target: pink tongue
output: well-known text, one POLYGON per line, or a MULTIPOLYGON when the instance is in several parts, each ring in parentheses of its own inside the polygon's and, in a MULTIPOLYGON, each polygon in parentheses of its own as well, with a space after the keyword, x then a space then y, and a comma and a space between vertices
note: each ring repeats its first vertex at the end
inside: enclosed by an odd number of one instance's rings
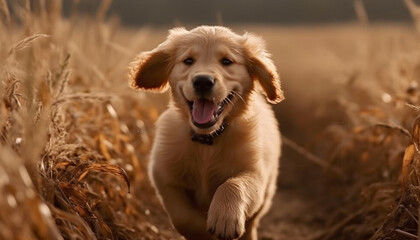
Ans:
POLYGON ((204 124, 209 122, 213 120, 214 114, 215 113, 217 109, 217 105, 213 102, 205 99, 194 100, 193 105, 192 116, 194 121, 199 124, 204 124))

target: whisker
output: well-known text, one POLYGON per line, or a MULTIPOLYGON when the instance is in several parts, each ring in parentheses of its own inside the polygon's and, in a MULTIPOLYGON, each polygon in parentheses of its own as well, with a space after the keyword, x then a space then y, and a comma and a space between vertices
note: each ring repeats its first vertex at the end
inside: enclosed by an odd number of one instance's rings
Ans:
POLYGON ((232 93, 240 98, 243 103, 246 103, 244 99, 238 92, 234 91, 232 91, 232 93))
POLYGON ((227 105, 231 105, 233 109, 234 107, 235 109, 235 105, 233 101, 233 97, 235 97, 235 95, 232 95, 232 97, 228 98, 225 99, 225 104, 227 105))
POLYGON ((230 105, 229 104, 233 106, 234 106, 232 100, 230 99, 226 99, 226 105, 230 105))
POLYGON ((226 99, 225 105, 227 106, 232 105, 230 106, 234 107, 233 103, 231 101, 227 100, 226 99))

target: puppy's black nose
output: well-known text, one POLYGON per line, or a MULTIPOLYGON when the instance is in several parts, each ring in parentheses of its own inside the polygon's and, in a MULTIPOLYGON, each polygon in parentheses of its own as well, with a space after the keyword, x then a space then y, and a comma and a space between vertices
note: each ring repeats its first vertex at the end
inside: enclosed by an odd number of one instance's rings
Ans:
POLYGON ((193 86, 196 92, 200 94, 204 94, 209 92, 211 90, 215 83, 215 79, 211 76, 207 75, 198 75, 193 78, 193 86))

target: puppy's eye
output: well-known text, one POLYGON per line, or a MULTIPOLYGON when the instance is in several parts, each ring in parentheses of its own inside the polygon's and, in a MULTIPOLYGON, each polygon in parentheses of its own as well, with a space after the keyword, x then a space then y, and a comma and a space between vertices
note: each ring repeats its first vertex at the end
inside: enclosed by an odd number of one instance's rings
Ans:
POLYGON ((233 62, 231 59, 227 58, 223 58, 221 61, 222 65, 227 66, 228 66, 234 63, 233 62))
POLYGON ((184 65, 185 64, 188 65, 192 65, 194 63, 194 59, 191 57, 189 57, 183 60, 184 65))

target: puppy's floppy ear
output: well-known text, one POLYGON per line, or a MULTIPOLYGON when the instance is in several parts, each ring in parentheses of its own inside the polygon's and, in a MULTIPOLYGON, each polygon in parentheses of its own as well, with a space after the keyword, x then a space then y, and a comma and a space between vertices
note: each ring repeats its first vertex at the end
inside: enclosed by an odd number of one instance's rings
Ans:
POLYGON ((136 89, 152 90, 163 91, 167 89, 167 85, 169 73, 169 64, 170 56, 158 47, 158 48, 148 52, 143 52, 137 56, 135 60, 132 64, 129 78, 130 80, 130 86, 136 89))
POLYGON ((243 42, 245 53, 247 60, 247 64, 248 70, 253 78, 258 81, 264 91, 268 101, 271 103, 277 103, 281 102, 284 98, 283 92, 281 88, 280 79, 275 66, 273 62, 270 57, 269 53, 265 50, 265 46, 264 42, 261 38, 249 33, 245 33, 242 37, 243 37, 243 42))
POLYGON ((169 74, 172 68, 172 58, 174 54, 176 38, 188 31, 182 28, 175 28, 170 30, 166 41, 162 43, 152 51, 144 52, 139 54, 131 65, 130 70, 129 79, 131 87, 136 89, 153 90, 161 92, 166 90, 168 87, 168 80, 169 74))

